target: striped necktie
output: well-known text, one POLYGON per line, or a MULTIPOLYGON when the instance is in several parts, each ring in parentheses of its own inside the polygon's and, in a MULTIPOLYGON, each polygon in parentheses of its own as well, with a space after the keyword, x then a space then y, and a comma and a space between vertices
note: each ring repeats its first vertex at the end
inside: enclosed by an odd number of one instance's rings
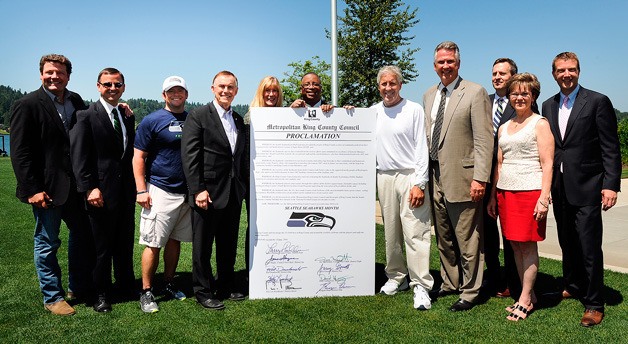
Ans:
POLYGON ((113 124, 114 129, 121 139, 123 134, 120 122, 118 116, 118 112, 116 108, 115 108, 112 110, 113 124))
POLYGON ((494 135, 496 135, 498 129, 500 124, 504 109, 504 101, 500 96, 497 101, 497 105, 493 118, 494 135))
POLYGON ((435 161, 438 160, 438 148, 440 140, 440 135, 442 127, 444 116, 447 89, 443 88, 441 92, 441 97, 435 121, 434 126, 431 143, 429 154, 430 158, 435 161))

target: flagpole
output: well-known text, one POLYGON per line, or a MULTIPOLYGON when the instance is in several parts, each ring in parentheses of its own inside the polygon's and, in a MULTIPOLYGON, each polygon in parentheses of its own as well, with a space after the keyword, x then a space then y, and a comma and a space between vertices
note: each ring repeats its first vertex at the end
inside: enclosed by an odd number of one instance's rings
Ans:
POLYGON ((332 104, 338 107, 338 84, 337 61, 337 0, 331 0, 331 34, 332 56, 331 64, 332 68, 331 92, 332 98, 332 104))

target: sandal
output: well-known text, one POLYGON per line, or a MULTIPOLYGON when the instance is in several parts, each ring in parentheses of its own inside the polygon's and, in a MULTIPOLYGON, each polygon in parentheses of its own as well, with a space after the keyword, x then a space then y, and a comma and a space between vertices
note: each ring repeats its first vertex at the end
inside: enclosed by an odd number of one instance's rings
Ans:
POLYGON ((521 320, 526 319, 528 315, 532 312, 533 308, 533 304, 532 304, 527 308, 519 304, 518 304, 513 311, 507 316, 507 320, 513 321, 517 321, 521 320))
POLYGON ((505 310, 509 313, 515 312, 514 311, 519 304, 520 303, 516 302, 515 303, 511 305, 506 307, 505 310))

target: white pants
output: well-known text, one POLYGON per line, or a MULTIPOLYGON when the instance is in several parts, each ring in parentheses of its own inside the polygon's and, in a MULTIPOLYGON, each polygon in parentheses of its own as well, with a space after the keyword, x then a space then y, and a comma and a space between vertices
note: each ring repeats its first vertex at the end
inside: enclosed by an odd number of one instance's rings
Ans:
POLYGON ((377 188, 384 224, 386 248, 386 265, 385 270, 387 277, 401 283, 408 274, 410 278, 410 286, 420 285, 430 291, 435 282, 429 272, 429 259, 431 240, 431 214, 429 193, 426 189, 424 202, 419 208, 411 208, 408 199, 410 191, 413 186, 412 179, 413 170, 401 170, 397 171, 377 171, 377 188), (404 263, 402 245, 405 244, 406 258, 404 263))

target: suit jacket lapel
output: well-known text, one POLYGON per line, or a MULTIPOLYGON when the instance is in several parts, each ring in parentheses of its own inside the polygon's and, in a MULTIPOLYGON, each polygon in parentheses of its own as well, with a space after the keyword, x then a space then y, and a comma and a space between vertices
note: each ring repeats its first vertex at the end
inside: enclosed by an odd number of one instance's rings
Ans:
POLYGON ((549 113, 542 114, 547 118, 550 125, 550 128, 554 136, 557 143, 562 145, 563 140, 560 135, 560 131, 558 115, 559 106, 560 92, 550 99, 549 113))
POLYGON ((563 141, 565 141, 573 127, 574 123, 581 113, 581 111, 584 107, 587 101, 587 93, 585 89, 581 87, 577 95, 568 120, 563 141))
POLYGON ((69 138, 62 120, 52 100, 49 96, 44 90, 42 85, 39 94, 39 99, 43 107, 52 120, 57 126, 59 130, 63 132, 69 138))
POLYGON ((459 78, 458 83, 454 87, 449 99, 444 116, 442 130, 441 128, 440 142, 438 142, 439 147, 441 143, 446 135, 447 129, 453 117, 455 111, 458 106, 464 95, 465 90, 465 86, 462 81, 462 78, 459 78))
POLYGON ((96 119, 98 122, 98 126, 102 128, 107 132, 107 136, 114 138, 115 144, 116 149, 119 150, 120 156, 124 155, 123 154, 123 140, 118 134, 113 127, 113 125, 105 107, 101 103, 99 99, 95 103, 96 115, 96 119))
POLYGON ((222 139, 225 145, 231 150, 229 141, 227 136, 219 114, 218 113, 216 108, 212 102, 209 103, 210 111, 210 120, 213 121, 213 124, 222 139))

